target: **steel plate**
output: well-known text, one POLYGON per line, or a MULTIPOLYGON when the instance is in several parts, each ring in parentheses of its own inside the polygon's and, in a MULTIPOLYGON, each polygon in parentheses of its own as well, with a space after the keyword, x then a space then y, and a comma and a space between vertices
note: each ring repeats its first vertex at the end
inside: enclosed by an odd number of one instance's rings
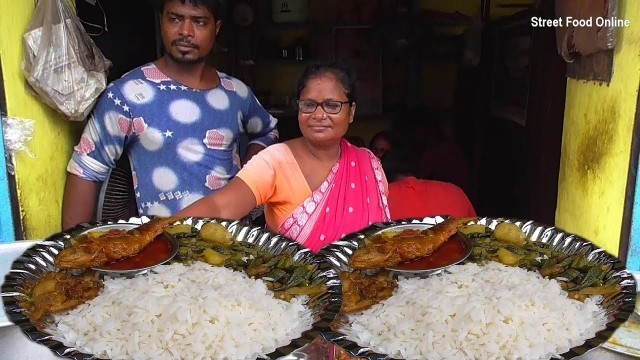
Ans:
MULTIPOLYGON (((596 336, 585 341, 582 345, 571 348, 568 352, 561 354, 561 359, 570 359, 578 356, 606 342, 616 330, 623 325, 634 311, 636 299, 636 281, 632 275, 618 259, 585 239, 557 228, 530 221, 504 218, 481 218, 476 223, 486 225, 493 229, 500 222, 512 222, 519 226, 532 241, 547 244, 554 249, 568 254, 583 253, 587 255, 588 259, 601 264, 612 264, 612 270, 607 274, 606 279, 615 279, 623 288, 622 292, 601 304, 606 310, 608 321, 606 328, 598 332, 596 336)), ((434 225, 443 221, 444 217, 429 217, 422 219, 410 219, 400 221, 374 224, 363 230, 348 235, 342 240, 328 246, 319 252, 319 256, 323 258, 338 271, 351 271, 349 264, 349 259, 355 250, 364 246, 364 239, 388 227, 402 224, 419 223, 434 225)), ((339 330, 341 326, 345 326, 344 319, 340 319, 331 331, 323 334, 326 339, 340 346, 355 356, 371 360, 391 359, 386 355, 377 353, 350 340, 339 330)))
MULTIPOLYGON (((267 355, 270 360, 281 357, 298 358, 299 352, 294 351, 304 346, 325 332, 330 331, 329 326, 339 312, 341 304, 341 283, 334 269, 326 263, 322 263, 308 250, 286 237, 268 232, 258 227, 250 227, 240 223, 214 219, 189 218, 180 222, 200 228, 206 222, 220 222, 239 241, 274 254, 289 253, 299 262, 319 265, 312 279, 313 284, 324 283, 329 291, 308 304, 313 311, 314 319, 313 327, 286 345, 267 355)), ((34 280, 47 271, 56 271, 54 260, 58 254, 69 242, 71 238, 96 227, 113 224, 114 222, 96 222, 77 226, 69 231, 56 234, 30 248, 14 261, 1 289, 1 294, 6 314, 9 320, 20 328, 23 333, 31 340, 49 348, 52 352, 61 357, 79 360, 98 359, 94 355, 83 353, 56 340, 49 334, 36 328, 25 314, 25 309, 19 305, 20 298, 25 296, 23 290, 27 281, 34 280)), ((150 220, 147 216, 116 222, 120 224, 134 224, 139 225, 150 220)))

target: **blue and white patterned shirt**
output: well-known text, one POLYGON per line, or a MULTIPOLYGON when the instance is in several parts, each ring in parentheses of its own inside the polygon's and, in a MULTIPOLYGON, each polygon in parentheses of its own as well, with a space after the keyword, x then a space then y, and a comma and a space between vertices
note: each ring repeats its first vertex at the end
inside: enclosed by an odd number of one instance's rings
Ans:
POLYGON ((226 184, 240 170, 239 138, 242 133, 246 133, 251 142, 269 146, 278 141, 277 120, 264 109, 247 86, 237 79, 219 72, 220 85, 210 90, 197 90, 176 82, 164 75, 154 64, 150 63, 131 71, 109 85, 99 99, 89 118, 80 141, 76 147, 67 168, 69 172, 87 180, 103 182, 125 149, 130 159, 139 214, 166 216, 174 213, 226 184))

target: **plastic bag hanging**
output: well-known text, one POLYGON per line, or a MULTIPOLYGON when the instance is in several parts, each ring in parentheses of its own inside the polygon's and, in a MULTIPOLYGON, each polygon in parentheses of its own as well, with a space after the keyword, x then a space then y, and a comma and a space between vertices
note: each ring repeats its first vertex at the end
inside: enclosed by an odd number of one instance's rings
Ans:
POLYGON ((5 150, 4 150, 7 161, 7 171, 14 176, 15 172, 15 153, 18 151, 24 151, 29 157, 34 158, 34 154, 26 144, 34 137, 34 121, 29 119, 16 118, 12 117, 4 117, 0 116, 1 120, 0 125, 3 128, 0 132, 3 136, 5 150))
POLYGON ((84 30, 80 21, 66 0, 40 0, 37 4, 31 21, 23 38, 24 51, 22 70, 29 84, 40 99, 66 116, 70 120, 83 121, 92 109, 100 93, 106 88, 108 71, 111 65, 84 30))

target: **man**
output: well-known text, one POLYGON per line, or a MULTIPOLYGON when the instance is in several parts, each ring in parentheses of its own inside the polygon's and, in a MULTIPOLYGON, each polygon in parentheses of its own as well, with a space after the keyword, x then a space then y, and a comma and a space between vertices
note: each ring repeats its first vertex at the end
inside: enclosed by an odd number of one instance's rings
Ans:
POLYGON ((447 215, 458 217, 475 217, 476 213, 470 201, 461 188, 451 183, 432 180, 418 179, 414 177, 415 163, 408 154, 399 148, 395 148, 386 153, 382 160, 383 169, 389 183, 388 204, 392 220, 398 220, 410 218, 422 218, 430 216, 447 215))
POLYGON ((96 104, 67 168, 68 174, 63 202, 63 230, 80 223, 93 220, 96 210, 97 194, 101 185, 120 156, 130 156, 138 212, 142 215, 168 216, 227 183, 247 160, 263 148, 278 141, 277 122, 259 103, 249 88, 238 80, 218 71, 206 63, 206 58, 211 51, 217 34, 222 24, 217 16, 221 13, 220 0, 157 0, 159 4, 161 34, 165 52, 161 59, 135 69, 109 85, 96 104), (250 139, 244 159, 239 159, 238 139, 244 131, 250 139))

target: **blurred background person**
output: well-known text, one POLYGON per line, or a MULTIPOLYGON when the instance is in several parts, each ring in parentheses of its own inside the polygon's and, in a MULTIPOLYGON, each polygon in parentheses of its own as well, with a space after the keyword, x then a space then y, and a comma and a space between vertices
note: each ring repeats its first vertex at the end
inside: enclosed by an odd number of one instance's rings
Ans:
POLYGON ((418 162, 417 177, 424 179, 437 180, 451 183, 456 185, 465 191, 469 191, 470 166, 462 146, 455 138, 453 131, 453 118, 445 114, 435 114, 433 119, 429 120, 425 130, 424 146, 419 156, 418 162))
POLYGON ((406 150, 396 147, 388 152, 382 159, 383 168, 389 184, 388 202, 392 220, 411 218, 423 218, 428 216, 447 215, 458 217, 476 216, 474 208, 467 196, 461 188, 451 183, 433 180, 419 179, 415 177, 415 162, 411 160, 410 156, 406 150))
POLYGON ((391 149, 392 149, 394 144, 393 137, 392 133, 388 131, 382 131, 375 134, 371 139, 369 143, 369 148, 373 153, 375 155, 380 159, 391 149))

